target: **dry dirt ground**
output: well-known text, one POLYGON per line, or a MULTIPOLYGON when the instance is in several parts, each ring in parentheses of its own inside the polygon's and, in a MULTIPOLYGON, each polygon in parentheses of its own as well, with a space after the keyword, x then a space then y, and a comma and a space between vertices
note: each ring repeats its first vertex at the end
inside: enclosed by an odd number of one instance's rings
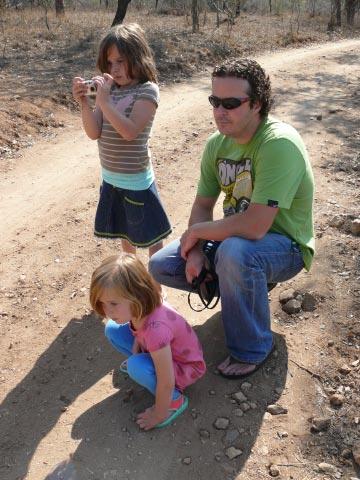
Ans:
MULTIPOLYGON (((225 380, 217 375, 215 366, 226 354, 221 326, 221 309, 199 313, 189 310, 185 294, 169 289, 168 299, 194 326, 204 346, 208 370, 206 376, 188 390, 190 408, 171 426, 160 431, 140 432, 133 420, 135 413, 150 403, 152 397, 126 378, 115 374, 121 359, 103 339, 103 323, 91 313, 88 303, 89 278, 94 267, 109 254, 119 250, 119 242, 94 239, 92 227, 99 186, 99 170, 96 145, 84 136, 78 116, 61 109, 55 112, 56 121, 65 124, 61 131, 52 129, 50 137, 23 151, 23 157, 3 163, 0 184, 1 212, 1 283, 0 440, 0 479, 64 479, 71 480, 117 479, 126 480, 239 479, 260 480, 275 476, 284 479, 301 479, 356 478, 359 468, 355 461, 359 447, 360 265, 358 253, 359 239, 332 217, 343 214, 348 220, 359 216, 359 174, 360 40, 348 40, 262 56, 260 60, 270 73, 276 96, 275 114, 295 125, 302 133, 311 155, 317 186, 315 208, 317 255, 311 273, 304 273, 271 291, 272 326, 276 334, 276 351, 266 365, 245 382, 225 380), (289 315, 282 311, 277 297, 288 287, 314 295, 316 310, 289 315), (311 433, 311 417, 329 417, 331 426, 324 432, 311 433), (277 403, 288 412, 271 416, 266 406, 277 403), (229 420, 226 430, 217 429, 213 424, 220 416, 229 420), (232 395, 242 390, 248 400, 237 402, 232 395), (333 408, 329 401, 334 392, 342 405, 333 408), (331 465, 322 469, 317 465, 323 461, 331 465), (231 451, 239 455, 230 460, 231 451)), ((172 239, 183 232, 196 189, 201 151, 207 137, 214 129, 207 97, 209 90, 209 74, 163 90, 152 141, 153 158, 161 194, 174 226, 172 239)))

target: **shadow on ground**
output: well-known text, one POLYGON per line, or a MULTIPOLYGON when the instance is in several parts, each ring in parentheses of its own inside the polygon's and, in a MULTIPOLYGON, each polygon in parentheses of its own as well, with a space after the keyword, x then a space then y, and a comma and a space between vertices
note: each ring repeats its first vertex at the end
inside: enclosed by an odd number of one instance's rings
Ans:
MULTIPOLYGON (((189 409, 172 425, 166 429, 141 432, 134 422, 135 414, 153 403, 151 395, 136 385, 126 376, 121 376, 117 383, 121 390, 93 406, 77 419, 73 426, 71 437, 82 440, 71 458, 56 467, 46 480, 75 480, 106 479, 139 480, 153 478, 161 480, 196 478, 206 478, 210 470, 214 479, 233 479, 242 469, 256 440, 267 405, 276 402, 285 384, 287 369, 287 350, 283 337, 276 335, 276 354, 257 372, 247 380, 252 386, 246 393, 248 401, 257 403, 241 416, 235 416, 240 407, 232 398, 232 394, 240 390, 241 381, 226 380, 215 373, 215 365, 226 355, 220 315, 218 312, 202 325, 195 328, 204 348, 208 369, 207 375, 187 391, 190 399, 189 409), (227 430, 218 430, 212 425, 218 417, 226 417, 231 421, 227 430), (243 454, 231 461, 224 452, 231 446, 242 450, 243 454), (183 463, 186 458, 191 459, 189 464, 183 463)), ((94 362, 99 364, 96 369, 98 373, 108 371, 109 367, 118 367, 120 356, 113 361, 111 366, 100 357, 94 362)))

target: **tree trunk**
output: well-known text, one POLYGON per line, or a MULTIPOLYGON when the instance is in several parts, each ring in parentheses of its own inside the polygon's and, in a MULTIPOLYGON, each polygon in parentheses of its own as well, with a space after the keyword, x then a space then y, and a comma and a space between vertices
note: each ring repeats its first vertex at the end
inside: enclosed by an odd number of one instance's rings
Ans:
POLYGON ((118 0, 117 10, 113 21, 111 26, 113 27, 114 26, 122 23, 125 17, 127 11, 128 5, 129 4, 131 0, 118 0))
POLYGON ((55 8, 56 16, 64 16, 65 12, 64 4, 64 0, 55 0, 55 8))
POLYGON ((338 0, 331 0, 330 7, 330 19, 328 25, 328 29, 329 31, 333 31, 334 30, 335 22, 335 13, 336 9, 335 2, 338 0))
POLYGON ((357 0, 346 0, 345 5, 347 21, 347 24, 351 26, 354 25, 354 16, 355 18, 357 0))
POLYGON ((199 21, 199 15, 198 0, 192 0, 191 12, 192 14, 192 29, 193 33, 199 32, 200 28, 199 21))
POLYGON ((269 4, 269 11, 271 15, 272 12, 272 0, 268 0, 269 4))
POLYGON ((336 24, 337 26, 341 26, 341 0, 335 0, 336 19, 336 24))

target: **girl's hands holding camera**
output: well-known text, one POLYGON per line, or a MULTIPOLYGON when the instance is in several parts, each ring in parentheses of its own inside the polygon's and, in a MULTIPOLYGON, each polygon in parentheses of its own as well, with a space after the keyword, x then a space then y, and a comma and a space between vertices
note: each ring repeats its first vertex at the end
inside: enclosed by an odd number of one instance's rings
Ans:
POLYGON ((77 102, 80 104, 86 100, 86 96, 87 88, 85 83, 85 79, 81 77, 76 77, 73 79, 72 86, 72 93, 75 100, 77 102))
POLYGON ((97 76, 92 79, 96 83, 97 87, 97 92, 96 103, 100 108, 106 103, 109 101, 110 91, 114 81, 110 74, 104 73, 103 76, 97 76))

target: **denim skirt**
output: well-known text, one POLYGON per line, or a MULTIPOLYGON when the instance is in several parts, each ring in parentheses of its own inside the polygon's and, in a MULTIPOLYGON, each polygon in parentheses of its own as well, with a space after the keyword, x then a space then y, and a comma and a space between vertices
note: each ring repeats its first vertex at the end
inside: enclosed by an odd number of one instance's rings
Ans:
POLYGON ((153 245, 165 238, 171 233, 171 228, 169 220, 163 207, 154 181, 147 190, 134 191, 115 187, 103 181, 100 191, 100 196, 95 219, 95 227, 94 232, 96 236, 111 238, 122 238, 128 240, 132 245, 145 248, 153 245))

